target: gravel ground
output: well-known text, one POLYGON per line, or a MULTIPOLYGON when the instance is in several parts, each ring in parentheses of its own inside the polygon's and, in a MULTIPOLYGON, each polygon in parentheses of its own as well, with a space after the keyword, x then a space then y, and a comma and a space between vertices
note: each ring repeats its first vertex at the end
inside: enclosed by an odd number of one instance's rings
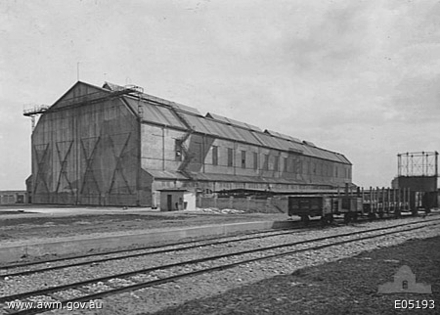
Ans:
MULTIPOLYGON (((431 227, 423 230, 407 232, 398 236, 383 237, 379 240, 367 240, 360 243, 348 244, 325 249, 318 252, 303 253, 257 262, 211 274, 205 274, 191 278, 184 279, 154 287, 101 300, 105 308, 99 310, 87 311, 64 311, 58 310, 50 313, 55 314, 145 314, 155 312, 193 300, 214 296, 218 294, 227 294, 227 290, 236 289, 266 279, 270 279, 281 274, 287 275, 300 269, 325 263, 356 255, 366 250, 372 250, 380 247, 391 246, 415 238, 423 238, 440 235, 439 227, 431 227)), ((252 294, 237 297, 232 304, 227 300, 221 299, 221 295, 215 298, 228 303, 221 307, 211 305, 201 301, 188 303, 202 303, 195 308, 184 305, 176 309, 165 310, 163 314, 223 314, 236 314, 237 306, 250 305, 254 307, 254 300, 260 300, 257 290, 252 294)), ((61 274, 53 274, 38 278, 27 278, 17 282, 17 279, 3 283, 3 288, 10 287, 3 294, 11 289, 11 284, 14 289, 29 288, 27 284, 32 283, 32 287, 48 285, 47 281, 63 281, 72 277, 83 278, 87 273, 87 268, 82 268, 86 270, 61 274)), ((244 310, 245 313, 252 314, 264 313, 267 308, 267 300, 265 306, 260 308, 244 310)), ((395 225, 395 221, 385 221, 371 224, 370 228, 385 225, 395 225)), ((313 238, 328 235, 332 229, 313 232, 313 238)), ((338 229, 338 233, 345 233, 354 227, 349 226, 338 229)), ((102 266, 93 272, 94 277, 101 276, 102 266)), ((122 265, 130 269, 133 267, 131 263, 122 265)), ((302 282, 298 281, 298 288, 302 289, 302 282)), ((285 297, 281 296, 275 297, 284 301, 285 297)), ((289 281, 289 286, 296 287, 289 281)), ((118 267, 113 267, 121 269, 121 263, 118 267)), ((116 271, 109 267, 109 271, 116 271)), ((275 312, 273 314, 285 314, 275 312)), ((220 250, 216 249, 217 255, 220 250)))
POLYGON ((195 300, 174 308, 169 308, 157 313, 157 315, 174 314, 312 314, 355 314, 359 315, 376 314, 440 314, 440 249, 440 236, 425 239, 409 240, 401 245, 364 252, 352 258, 348 258, 317 266, 308 267, 286 275, 281 275, 252 284, 244 286, 210 298, 195 300), (416 294, 412 293, 378 294, 378 286, 387 282, 393 282, 393 276, 402 265, 408 265, 415 274, 417 282, 431 285, 432 294, 416 294), (435 306, 431 309, 395 309, 396 300, 409 300, 418 301, 420 308, 423 300, 434 301, 427 304, 435 306))

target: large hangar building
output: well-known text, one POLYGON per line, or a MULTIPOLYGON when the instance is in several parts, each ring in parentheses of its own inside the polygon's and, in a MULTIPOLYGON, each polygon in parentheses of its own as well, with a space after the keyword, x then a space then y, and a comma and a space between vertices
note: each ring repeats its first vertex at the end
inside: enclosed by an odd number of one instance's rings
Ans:
POLYGON ((344 155, 317 147, 313 143, 299 140, 295 138, 211 113, 203 115, 196 109, 145 94, 140 88, 132 86, 124 87, 108 83, 100 87, 79 81, 50 107, 25 112, 25 116, 41 115, 32 133, 32 175, 27 181, 27 189, 31 196, 32 203, 113 206, 156 206, 160 199, 158 192, 162 190, 183 189, 199 194, 237 190, 286 192, 307 189, 333 189, 351 183, 352 165, 344 155))

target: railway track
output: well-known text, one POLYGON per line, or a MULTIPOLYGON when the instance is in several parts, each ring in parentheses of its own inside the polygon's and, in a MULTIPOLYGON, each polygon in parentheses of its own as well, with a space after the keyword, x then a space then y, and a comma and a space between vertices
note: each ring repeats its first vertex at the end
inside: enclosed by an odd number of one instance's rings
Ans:
MULTIPOLYGON (((217 237, 201 240, 193 240, 171 244, 151 246, 138 248, 113 251, 81 255, 23 263, 11 264, 0 266, 0 278, 22 276, 40 272, 44 272, 54 270, 91 264, 137 257, 180 251, 202 247, 224 244, 269 237, 273 237, 291 234, 292 231, 303 230, 303 226, 301 222, 297 221, 292 221, 292 227, 288 228, 256 232, 237 235, 217 237)), ((314 220, 308 229, 320 227, 319 220, 314 220)))
MULTIPOLYGON (((329 247, 393 235, 440 225, 440 219, 432 219, 379 228, 340 234, 279 245, 270 246, 225 254, 206 257, 139 270, 102 277, 90 280, 77 282, 18 294, 11 295, 0 298, 0 303, 4 304, 11 301, 21 300, 29 300, 34 301, 40 299, 59 303, 66 306, 68 303, 83 302, 99 299, 108 296, 155 286, 184 278, 223 270, 258 261, 310 251, 317 251, 329 247), (167 269, 167 275, 160 274, 167 269)), ((40 308, 21 310, 12 314, 35 314, 48 311, 40 308)))
MULTIPOLYGON (((241 235, 217 237, 201 240, 193 240, 171 244, 151 246, 138 248, 113 251, 81 255, 23 263, 5 265, 0 267, 0 279, 22 276, 67 268, 120 260, 129 258, 146 257, 150 255, 167 253, 205 247, 239 242, 247 240, 288 235, 297 230, 304 231, 304 226, 302 222, 296 221, 292 221, 292 228, 263 231, 241 235)), ((319 220, 312 220, 307 227, 307 230, 321 227, 319 220)), ((334 223, 334 227, 340 226, 334 223)))

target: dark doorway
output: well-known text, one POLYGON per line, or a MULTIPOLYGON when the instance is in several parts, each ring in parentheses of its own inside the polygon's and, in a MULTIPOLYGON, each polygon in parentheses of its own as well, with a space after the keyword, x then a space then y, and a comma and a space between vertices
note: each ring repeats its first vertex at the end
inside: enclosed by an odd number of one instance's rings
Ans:
POLYGON ((172 195, 168 194, 167 197, 167 211, 171 211, 173 210, 172 203, 172 195))

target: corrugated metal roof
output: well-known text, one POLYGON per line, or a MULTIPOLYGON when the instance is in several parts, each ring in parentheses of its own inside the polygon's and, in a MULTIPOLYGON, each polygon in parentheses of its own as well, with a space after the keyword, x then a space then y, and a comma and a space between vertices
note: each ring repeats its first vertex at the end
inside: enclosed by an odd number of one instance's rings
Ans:
POLYGON ((318 158, 322 159, 331 160, 336 162, 340 162, 346 164, 352 164, 344 156, 338 153, 329 151, 318 147, 315 147, 307 145, 303 145, 304 150, 304 154, 307 155, 318 158))
POLYGON ((176 108, 181 111, 186 112, 187 112, 202 116, 198 109, 186 105, 180 104, 173 102, 169 102, 171 103, 170 105, 176 108))
POLYGON ((227 124, 228 123, 229 123, 228 119, 226 117, 222 116, 212 113, 208 112, 206 115, 206 117, 207 117, 218 120, 219 121, 221 121, 227 124))
POLYGON ((158 124, 163 125, 174 127, 182 128, 186 129, 185 125, 178 118, 171 110, 165 107, 158 106, 148 103, 144 101, 140 101, 127 97, 123 97, 127 102, 136 112, 140 103, 142 109, 142 120, 158 124))
POLYGON ((262 145, 253 135, 250 130, 234 126, 229 124, 223 123, 213 119, 209 118, 191 115, 190 114, 180 113, 191 125, 195 131, 207 134, 213 135, 227 139, 233 139, 233 140, 245 142, 256 145, 262 145))
POLYGON ((256 131, 258 131, 263 132, 263 131, 260 127, 247 123, 245 124, 247 125, 249 129, 256 131))
POLYGON ((263 146, 269 147, 280 150, 286 150, 287 148, 282 146, 280 143, 275 140, 275 138, 263 133, 253 132, 253 135, 261 142, 263 146))
POLYGON ((258 127, 251 124, 246 123, 242 122, 229 118, 219 115, 212 113, 208 113, 207 112, 206 117, 214 119, 222 122, 228 124, 230 124, 241 127, 245 129, 248 129, 262 132, 262 129, 258 127))
MULTIPOLYGON (((185 105, 170 101, 157 97, 143 93, 139 93, 142 99, 147 100, 161 104, 174 107, 181 111, 187 112, 195 114, 200 115, 202 116, 200 112, 196 108, 185 105)), ((126 88, 125 87, 111 83, 107 82, 106 81, 102 88, 106 88, 109 89, 113 91, 118 91, 123 90, 126 88)))
MULTIPOLYGON (((185 126, 177 116, 176 114, 172 112, 173 111, 169 109, 164 107, 158 106, 156 106, 156 108, 167 120, 169 122, 174 126, 183 126, 181 127, 185 128, 185 126)), ((153 106, 151 105, 150 105, 148 106, 153 106)))
POLYGON ((204 124, 203 117, 196 116, 182 113, 180 113, 188 122, 195 131, 198 132, 206 134, 212 134, 212 133, 206 125, 204 124))
POLYGON ((261 144, 260 140, 259 142, 258 140, 250 130, 238 128, 235 128, 235 131, 240 134, 241 138, 244 139, 243 141, 256 145, 260 146, 261 144))
MULTIPOLYGON (((349 160, 343 155, 338 153, 325 150, 317 147, 312 142, 306 141, 301 142, 299 139, 267 129, 263 132, 261 128, 242 122, 216 114, 208 113, 204 118, 196 108, 169 101, 143 93, 140 94, 142 99, 140 102, 143 112, 142 120, 163 125, 187 129, 185 123, 176 115, 175 111, 187 121, 196 132, 217 136, 223 138, 271 148, 283 151, 294 151, 308 156, 335 161, 346 164, 351 164, 349 160)), ((136 113, 137 111, 139 100, 125 95, 124 98, 136 113)), ((124 89, 124 87, 107 82, 102 87, 115 91, 124 89)))
POLYGON ((264 132, 276 137, 277 137, 291 141, 298 142, 298 143, 302 143, 301 140, 298 139, 290 136, 289 135, 285 135, 271 130, 266 129, 264 132))
POLYGON ((309 141, 304 140, 303 143, 310 146, 315 147, 317 146, 313 143, 309 141))

